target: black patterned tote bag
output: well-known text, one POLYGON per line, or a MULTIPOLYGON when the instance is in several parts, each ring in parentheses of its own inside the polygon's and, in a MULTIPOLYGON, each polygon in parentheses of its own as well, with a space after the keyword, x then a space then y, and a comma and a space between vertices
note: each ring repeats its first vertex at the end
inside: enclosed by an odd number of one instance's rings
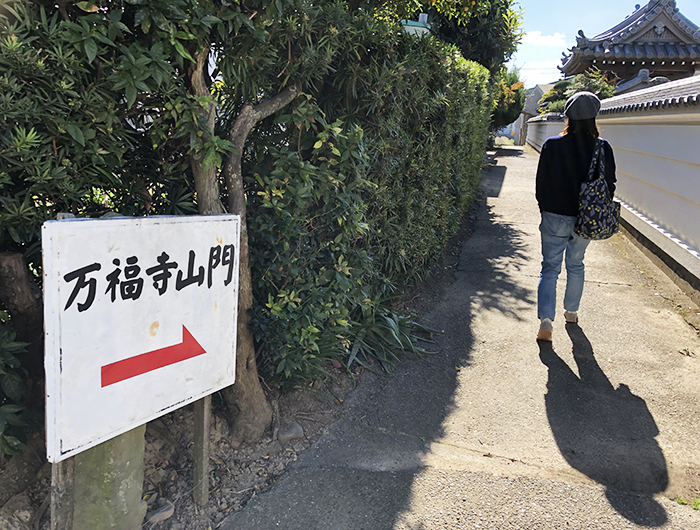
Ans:
POLYGON ((605 240, 619 231, 619 223, 621 206, 618 201, 614 201, 605 178, 605 161, 602 151, 602 140, 598 139, 596 145, 586 181, 581 184, 579 199, 579 208, 574 230, 576 234, 583 238, 591 240, 605 240))

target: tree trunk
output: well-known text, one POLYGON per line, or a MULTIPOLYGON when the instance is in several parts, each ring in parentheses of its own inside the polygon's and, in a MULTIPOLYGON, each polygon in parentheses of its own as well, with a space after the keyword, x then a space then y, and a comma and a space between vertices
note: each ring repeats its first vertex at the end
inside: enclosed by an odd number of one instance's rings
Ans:
POLYGON ((246 215, 246 205, 241 163, 247 137, 255 124, 290 103, 297 96, 297 87, 289 87, 274 97, 255 106, 249 105, 244 106, 235 122, 230 134, 230 141, 235 145, 235 150, 229 157, 223 170, 223 174, 229 194, 229 212, 241 215, 240 274, 237 337, 236 383, 224 391, 225 400, 237 413, 232 432, 231 442, 235 445, 245 442, 250 443, 258 441, 271 422, 272 410, 263 392, 258 375, 253 338, 249 323, 250 319, 249 311, 252 307, 253 299, 251 275, 249 264, 249 256, 246 215))
MULTIPOLYGON (((190 154, 190 162, 194 177, 197 196, 198 212, 202 214, 216 214, 224 212, 219 195, 219 188, 216 165, 212 164, 209 168, 204 168, 202 158, 190 154)), ((212 97, 205 79, 205 69, 208 63, 209 47, 205 47, 202 51, 195 54, 196 63, 190 66, 190 78, 192 89, 197 97, 212 97)), ((213 102, 208 104, 206 119, 206 126, 211 133, 214 129, 216 108, 213 102)))
POLYGON ((0 302, 9 311, 17 336, 17 341, 30 343, 21 365, 28 370, 30 380, 35 384, 44 378, 43 357, 43 307, 41 291, 34 281, 21 253, 3 252, 0 256, 0 302))

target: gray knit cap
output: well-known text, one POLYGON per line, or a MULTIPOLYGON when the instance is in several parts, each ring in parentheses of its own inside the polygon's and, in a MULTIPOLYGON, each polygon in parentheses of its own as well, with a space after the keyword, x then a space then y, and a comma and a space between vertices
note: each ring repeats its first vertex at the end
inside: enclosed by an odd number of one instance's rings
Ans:
POLYGON ((565 107, 564 113, 569 119, 578 120, 584 120, 594 118, 596 117, 600 109, 601 105, 599 98, 593 93, 586 91, 582 91, 576 93, 567 100, 565 107))

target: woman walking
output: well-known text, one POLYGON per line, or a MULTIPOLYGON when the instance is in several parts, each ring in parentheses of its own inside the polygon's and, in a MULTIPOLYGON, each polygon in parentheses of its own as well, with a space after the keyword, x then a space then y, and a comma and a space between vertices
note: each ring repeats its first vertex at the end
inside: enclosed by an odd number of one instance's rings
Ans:
MULTIPOLYGON (((564 317, 567 322, 578 322, 578 311, 584 285, 584 256, 589 240, 580 237, 573 232, 579 205, 579 193, 582 182, 586 181, 599 133, 595 119, 600 109, 600 101, 594 93, 584 91, 576 93, 567 101, 564 112, 568 119, 563 135, 547 139, 542 148, 536 176, 536 197, 541 213, 540 227, 543 259, 538 288, 538 316, 541 325, 536 339, 551 341, 556 310, 556 284, 564 260, 567 273, 564 301, 564 317)), ((601 139, 605 168, 605 177, 612 197, 615 190, 615 163, 612 148, 607 141, 601 139)))

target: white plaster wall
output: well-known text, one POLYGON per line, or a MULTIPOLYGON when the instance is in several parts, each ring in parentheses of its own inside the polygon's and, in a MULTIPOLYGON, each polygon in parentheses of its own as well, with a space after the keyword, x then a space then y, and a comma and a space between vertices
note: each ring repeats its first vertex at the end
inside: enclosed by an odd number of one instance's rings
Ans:
POLYGON ((540 151, 545 140, 550 137, 558 135, 562 132, 565 126, 565 122, 561 121, 529 121, 527 129, 527 143, 538 151, 540 151))
MULTIPOLYGON (((655 113, 637 113, 605 115, 597 117, 601 134, 613 146, 617 168, 617 197, 677 238, 697 254, 700 250, 700 110, 696 107, 661 109, 655 113)), ((529 121, 528 126, 527 143, 539 151, 546 138, 562 133, 565 122, 529 121)))
POLYGON ((696 250, 700 249, 700 110, 692 108, 685 111, 678 109, 668 113, 601 116, 598 121, 602 136, 612 144, 616 160, 618 184, 616 196, 696 250))

